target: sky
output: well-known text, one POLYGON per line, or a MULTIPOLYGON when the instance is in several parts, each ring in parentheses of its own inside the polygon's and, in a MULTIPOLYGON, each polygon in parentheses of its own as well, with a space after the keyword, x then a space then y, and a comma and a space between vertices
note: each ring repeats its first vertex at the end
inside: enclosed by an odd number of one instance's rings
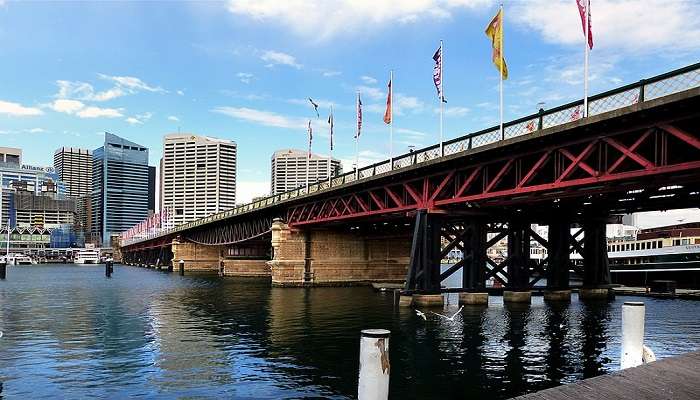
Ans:
MULTIPOLYGON (((156 166, 162 153, 162 136, 177 130, 236 141, 238 148, 238 202, 269 193, 270 157, 275 150, 283 148, 307 149, 307 120, 312 119, 314 133, 313 152, 328 154, 328 127, 325 121, 331 104, 335 111, 335 155, 349 171, 355 158, 355 99, 358 89, 362 94, 365 117, 359 148, 361 166, 389 157, 389 128, 382 122, 389 71, 394 70, 394 153, 401 153, 439 141, 439 105, 432 79, 433 55, 442 39, 444 43, 445 139, 459 136, 498 124, 498 73, 490 59, 491 45, 483 31, 499 7, 497 2, 485 0, 236 0, 213 2, 20 2, 0 0, 0 146, 21 147, 26 164, 51 165, 54 150, 62 145, 92 149, 100 146, 106 130, 150 148, 150 163, 156 166), (319 103, 321 118, 317 119, 307 98, 319 103)), ((590 93, 596 93, 700 61, 700 2, 679 0, 591 0, 594 47, 590 55, 590 93)), ((504 85, 505 120, 536 112, 541 101, 546 109, 583 97, 583 33, 575 0, 504 1, 505 23, 504 52, 510 74, 504 85)), ((695 219, 695 210, 684 216, 695 219)))

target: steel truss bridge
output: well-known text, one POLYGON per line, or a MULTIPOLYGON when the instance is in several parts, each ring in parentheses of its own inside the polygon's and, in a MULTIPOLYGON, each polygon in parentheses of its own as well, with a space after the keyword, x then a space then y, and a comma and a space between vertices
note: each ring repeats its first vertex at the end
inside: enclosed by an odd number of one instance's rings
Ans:
MULTIPOLYGON (((549 258, 567 259, 570 251, 589 253, 601 243, 600 228, 609 215, 636 211, 696 207, 700 204, 700 63, 590 97, 587 118, 581 118, 583 104, 581 100, 505 123, 502 135, 497 127, 473 133, 381 162, 299 189, 273 196, 167 230, 123 243, 123 250, 128 251, 167 246, 176 236, 200 244, 235 246, 248 240, 266 238, 273 219, 280 218, 292 227, 302 229, 324 226, 356 225, 397 220, 411 221, 415 230, 409 288, 434 289, 446 275, 433 272, 429 278, 423 268, 439 259, 446 249, 430 244, 420 252, 421 241, 443 237, 451 247, 470 252, 465 243, 471 239, 481 258, 486 245, 485 234, 491 232, 512 242, 536 240, 549 248, 555 246, 529 229, 529 223, 544 223, 556 228, 556 217, 587 230, 583 240, 599 240, 587 246, 568 233, 568 228, 558 227, 567 238, 549 258), (482 225, 474 226, 472 221, 483 221, 482 225), (598 220, 598 227, 587 226, 598 220)), ((516 259, 524 249, 511 248, 504 266, 485 260, 489 267, 472 278, 481 281, 486 277, 494 277, 512 285, 528 286, 527 277, 517 277, 516 259)), ((550 261, 529 267, 547 276, 546 266, 550 261)), ((457 265, 448 271, 454 272, 464 265, 457 265)))

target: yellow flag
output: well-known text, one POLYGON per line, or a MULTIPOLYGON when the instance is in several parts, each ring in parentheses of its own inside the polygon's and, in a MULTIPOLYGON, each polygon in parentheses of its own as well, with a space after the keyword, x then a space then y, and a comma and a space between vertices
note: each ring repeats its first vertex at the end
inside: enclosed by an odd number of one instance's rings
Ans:
POLYGON ((503 34, 503 11, 501 8, 486 28, 485 33, 492 41, 492 60, 497 69, 501 72, 503 79, 507 79, 508 75, 508 69, 502 52, 503 34))

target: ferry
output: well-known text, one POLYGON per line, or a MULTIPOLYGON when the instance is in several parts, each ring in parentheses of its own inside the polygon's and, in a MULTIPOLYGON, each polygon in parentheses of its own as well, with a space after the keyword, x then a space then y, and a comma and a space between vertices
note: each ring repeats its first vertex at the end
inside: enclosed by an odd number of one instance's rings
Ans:
POLYGON ((74 257, 74 264, 100 264, 100 253, 99 249, 89 248, 84 248, 86 249, 81 249, 77 251, 74 257))
POLYGON ((31 258, 25 255, 21 254, 9 254, 9 256, 4 256, 0 257, 0 262, 4 262, 8 265, 28 265, 37 264, 31 258))

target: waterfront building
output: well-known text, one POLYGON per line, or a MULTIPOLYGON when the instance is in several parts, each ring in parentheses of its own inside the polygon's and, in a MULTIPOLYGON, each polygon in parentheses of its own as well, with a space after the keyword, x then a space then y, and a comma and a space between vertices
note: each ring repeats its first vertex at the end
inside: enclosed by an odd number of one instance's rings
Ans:
POLYGON ((0 147, 0 163, 10 164, 21 165, 22 150, 18 148, 0 147))
POLYGON ((307 151, 291 149, 284 149, 273 152, 271 163, 271 194, 274 195, 298 188, 307 184, 307 167, 308 169, 308 182, 312 183, 323 180, 329 179, 329 171, 333 177, 342 173, 342 167, 340 162, 337 158, 331 160, 327 157, 312 153, 309 159, 307 151))
POLYGON ((235 207, 237 158, 237 144, 232 141, 185 133, 165 135, 163 157, 161 161, 161 209, 168 209, 168 226, 175 226, 235 207))
MULTIPOLYGON (((1 157, 4 161, 0 165, 0 224, 7 225, 8 219, 13 227, 17 225, 17 200, 15 195, 18 191, 23 193, 25 197, 29 194, 55 200, 64 200, 66 192, 66 188, 53 167, 44 167, 21 164, 21 149, 0 148, 1 157)), ((54 220, 54 216, 48 216, 45 220, 54 220)), ((50 215, 53 206, 48 206, 50 215)), ((60 220, 60 216, 55 216, 60 220)))
POLYGON ((65 182, 66 188, 66 195, 70 197, 77 198, 89 194, 92 189, 92 153, 90 150, 70 147, 62 147, 54 151, 54 167, 61 181, 65 182))
POLYGON ((99 243, 106 246, 110 244, 110 236, 118 234, 126 230, 145 219, 148 215, 149 177, 148 160, 148 148, 110 133, 105 133, 103 146, 93 151, 92 168, 93 166, 91 204, 91 233, 94 240, 99 243))
POLYGON ((155 213, 156 207, 155 209, 156 186, 156 166, 149 166, 148 169, 148 209, 149 215, 155 213))

